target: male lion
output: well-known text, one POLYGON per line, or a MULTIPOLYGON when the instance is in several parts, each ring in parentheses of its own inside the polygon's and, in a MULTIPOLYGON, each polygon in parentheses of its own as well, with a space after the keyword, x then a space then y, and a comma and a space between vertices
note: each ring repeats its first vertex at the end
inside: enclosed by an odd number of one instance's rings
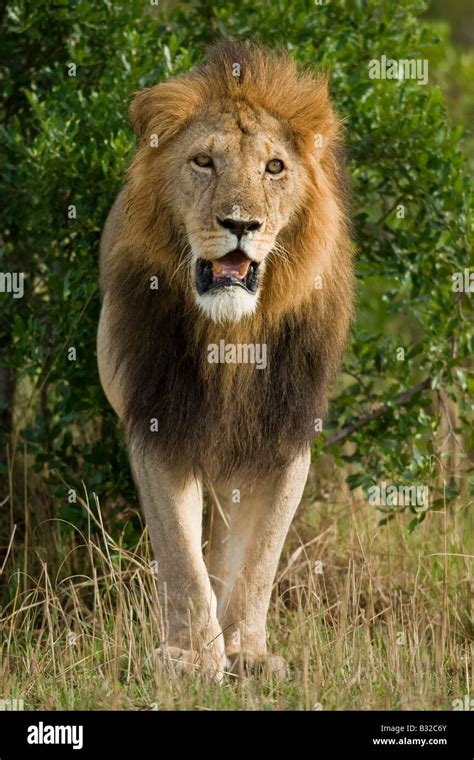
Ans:
POLYGON ((315 430, 326 411, 328 389, 339 363, 351 315, 353 282, 351 251, 343 203, 343 171, 339 156, 340 126, 329 104, 326 78, 310 72, 300 72, 288 54, 223 41, 212 48, 206 65, 135 94, 129 117, 140 142, 125 184, 107 219, 101 243, 101 279, 103 302, 98 335, 100 381, 112 406, 125 423, 130 459, 158 565, 157 581, 167 633, 160 650, 186 667, 221 673, 226 667, 245 672, 264 667, 280 673, 286 666, 279 658, 266 655, 266 617, 279 557, 306 480, 315 430), (205 559, 202 550, 203 488, 210 495, 209 532, 205 559), (266 362, 252 363, 252 347, 258 347, 266 362))

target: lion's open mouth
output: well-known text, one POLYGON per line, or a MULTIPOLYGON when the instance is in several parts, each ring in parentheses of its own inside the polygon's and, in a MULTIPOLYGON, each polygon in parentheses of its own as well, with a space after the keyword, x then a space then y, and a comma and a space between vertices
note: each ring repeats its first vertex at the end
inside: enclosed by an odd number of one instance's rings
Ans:
POLYGON ((221 258, 213 261, 198 259, 196 267, 196 285, 199 295, 221 288, 238 286, 250 293, 255 294, 258 286, 258 274, 259 264, 248 258, 244 252, 239 249, 234 249, 221 258))

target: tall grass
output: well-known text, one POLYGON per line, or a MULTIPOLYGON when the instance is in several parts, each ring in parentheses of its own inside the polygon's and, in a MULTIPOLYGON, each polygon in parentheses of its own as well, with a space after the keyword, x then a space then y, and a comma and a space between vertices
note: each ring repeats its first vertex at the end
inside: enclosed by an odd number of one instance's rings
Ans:
POLYGON ((305 709, 452 709, 452 700, 473 693, 472 630, 470 573, 472 524, 466 501, 429 514, 419 529, 409 535, 403 514, 382 528, 378 526, 379 515, 365 502, 336 488, 326 500, 316 501, 309 490, 290 532, 275 583, 269 618, 269 648, 287 659, 292 669, 288 681, 273 681, 267 676, 238 678, 229 674, 218 684, 199 676, 178 676, 152 656, 163 634, 149 544, 145 530, 132 551, 108 533, 96 497, 81 500, 89 518, 86 532, 54 520, 43 520, 39 507, 34 515, 25 507, 25 525, 21 532, 11 527, 6 554, 0 564, 4 603, 1 613, 0 698, 23 698, 26 709, 305 709))

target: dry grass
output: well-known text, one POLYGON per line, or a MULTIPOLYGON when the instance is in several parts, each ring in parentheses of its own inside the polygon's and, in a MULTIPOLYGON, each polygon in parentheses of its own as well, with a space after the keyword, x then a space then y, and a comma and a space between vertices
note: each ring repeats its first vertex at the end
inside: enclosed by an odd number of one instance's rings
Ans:
POLYGON ((452 700, 473 692, 472 633, 468 542, 473 532, 466 503, 428 515, 420 529, 408 535, 406 517, 401 516, 384 527, 378 527, 379 516, 366 503, 336 489, 327 501, 317 502, 308 494, 290 533, 275 586, 269 618, 270 649, 286 657, 291 666, 291 677, 284 683, 273 682, 263 677, 238 679, 228 675, 220 685, 199 677, 177 677, 155 665, 151 654, 160 642, 161 630, 149 545, 144 534, 133 552, 113 540, 91 509, 87 533, 66 531, 63 524, 51 522, 28 526, 29 545, 14 534, 2 572, 10 597, 1 614, 0 697, 23 698, 28 709, 392 709, 452 709, 452 700))

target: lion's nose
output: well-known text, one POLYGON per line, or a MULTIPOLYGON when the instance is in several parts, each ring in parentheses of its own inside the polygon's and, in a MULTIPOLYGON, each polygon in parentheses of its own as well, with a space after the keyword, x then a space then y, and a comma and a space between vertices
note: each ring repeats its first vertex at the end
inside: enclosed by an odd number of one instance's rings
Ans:
POLYGON ((257 220, 244 220, 229 218, 221 219, 217 217, 217 223, 237 236, 239 242, 243 235, 249 232, 259 230, 263 224, 257 220))

